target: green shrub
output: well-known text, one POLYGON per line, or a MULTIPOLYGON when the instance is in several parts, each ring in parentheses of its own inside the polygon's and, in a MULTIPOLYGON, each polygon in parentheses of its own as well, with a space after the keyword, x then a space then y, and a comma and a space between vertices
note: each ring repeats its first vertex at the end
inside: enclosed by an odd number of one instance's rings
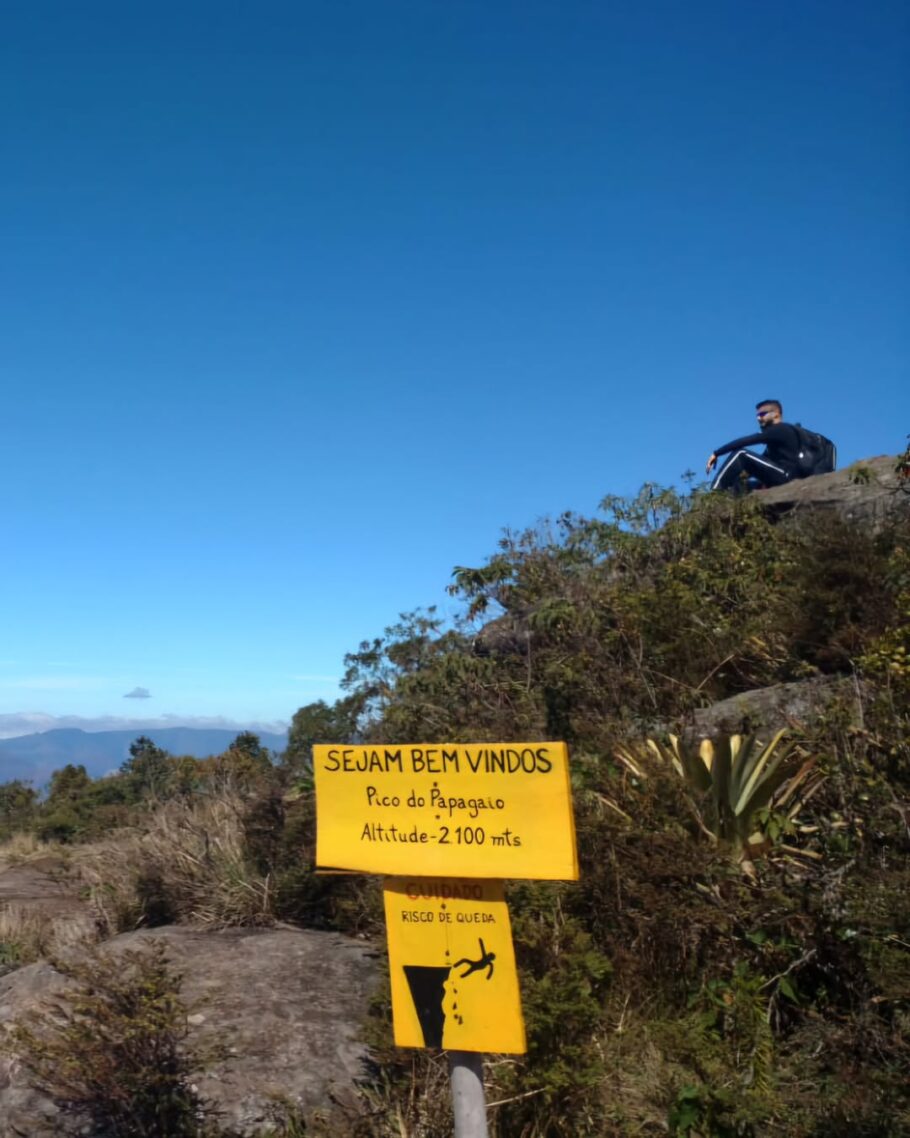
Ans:
POLYGON ((73 842, 83 829, 82 822, 75 810, 63 806, 42 814, 36 828, 36 833, 39 839, 44 842, 50 842, 54 841, 66 844, 73 842))
POLYGON ((648 737, 643 748, 618 747, 615 755, 638 780, 644 780, 655 761, 674 771, 683 782, 698 830, 748 866, 752 857, 768 850, 781 835, 794 829, 796 816, 821 783, 814 773, 816 759, 799 754, 792 741, 784 741, 785 731, 780 729, 764 746, 755 733, 745 736, 723 734, 696 744, 671 734, 668 745, 648 737))
POLYGON ((153 942, 143 948, 121 954, 115 959, 99 954, 80 964, 57 962, 57 967, 75 986, 63 993, 42 1013, 14 1026, 5 1046, 27 1070, 35 1087, 50 1097, 64 1117, 74 1117, 92 1133, 109 1138, 199 1138, 216 1133, 210 1108, 199 1099, 191 1079, 204 1063, 203 1057, 189 1046, 187 1039, 187 1009, 179 999, 180 975, 170 969, 163 946, 153 942))

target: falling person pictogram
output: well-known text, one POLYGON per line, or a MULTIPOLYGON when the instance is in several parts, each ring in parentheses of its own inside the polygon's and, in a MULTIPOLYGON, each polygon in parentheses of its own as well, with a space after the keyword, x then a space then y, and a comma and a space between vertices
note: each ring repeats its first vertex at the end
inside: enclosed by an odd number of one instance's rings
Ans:
POLYGON ((455 962, 451 967, 458 968, 464 965, 468 966, 465 971, 461 973, 459 978, 463 979, 475 972, 487 968, 487 980, 492 979, 496 954, 486 950, 483 939, 478 937, 481 955, 479 959, 475 961, 468 958, 463 958, 455 962))

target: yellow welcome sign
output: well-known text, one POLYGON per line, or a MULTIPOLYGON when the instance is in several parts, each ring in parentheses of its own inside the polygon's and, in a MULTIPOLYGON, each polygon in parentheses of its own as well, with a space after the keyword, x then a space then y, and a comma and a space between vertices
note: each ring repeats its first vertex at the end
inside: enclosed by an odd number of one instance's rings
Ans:
POLYGON ((316 745, 313 749, 318 816, 316 860, 318 867, 397 875, 419 872, 423 876, 573 880, 579 878, 566 745, 552 743, 420 744, 373 746, 316 745))
POLYGON ((420 1048, 439 1047, 451 1050, 521 1054, 527 1051, 508 910, 501 881, 493 881, 396 877, 385 879, 384 889, 395 1045, 420 1048))

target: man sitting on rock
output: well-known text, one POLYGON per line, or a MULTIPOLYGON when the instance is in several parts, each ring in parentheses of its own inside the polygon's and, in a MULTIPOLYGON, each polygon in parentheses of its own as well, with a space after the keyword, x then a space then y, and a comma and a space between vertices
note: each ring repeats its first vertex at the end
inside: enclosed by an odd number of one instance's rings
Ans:
POLYGON ((756 488, 764 488, 781 485, 798 476, 800 442, 796 428, 782 421, 782 404, 776 400, 763 400, 756 405, 759 432, 735 440, 717 448, 707 460, 706 473, 710 474, 720 456, 730 454, 713 483, 712 490, 727 490, 736 496, 756 488), (759 444, 765 444, 764 454, 758 455, 745 448, 759 444))

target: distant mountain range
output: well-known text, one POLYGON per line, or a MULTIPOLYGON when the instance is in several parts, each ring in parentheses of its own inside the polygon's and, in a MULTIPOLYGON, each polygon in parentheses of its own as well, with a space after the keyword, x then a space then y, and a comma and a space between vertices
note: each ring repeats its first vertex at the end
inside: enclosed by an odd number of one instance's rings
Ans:
MULTIPOLYGON (((84 766, 91 777, 98 777, 118 768, 129 756, 129 747, 140 735, 150 738, 160 747, 174 755, 189 755, 199 758, 221 753, 233 742, 239 732, 228 729, 173 727, 89 732, 73 728, 65 728, 0 740, 0 783, 16 779, 27 780, 38 786, 47 782, 53 772, 70 763, 84 766)), ((277 752, 283 751, 287 744, 287 736, 266 732, 255 732, 263 746, 277 752)))

